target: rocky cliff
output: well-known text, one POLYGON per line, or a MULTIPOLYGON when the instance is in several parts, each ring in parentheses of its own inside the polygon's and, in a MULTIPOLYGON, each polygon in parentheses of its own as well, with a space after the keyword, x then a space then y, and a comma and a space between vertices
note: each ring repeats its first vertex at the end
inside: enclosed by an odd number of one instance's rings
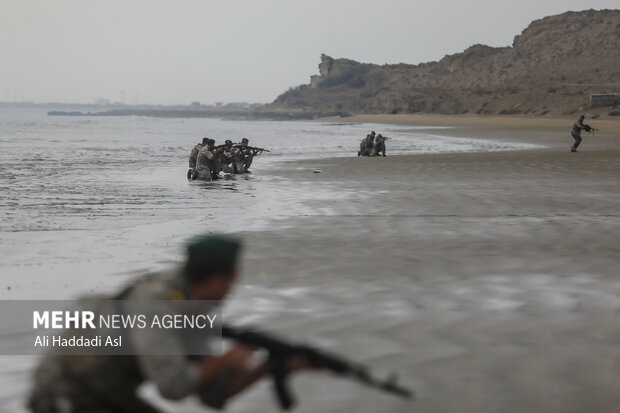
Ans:
POLYGON ((511 47, 495 48, 483 45, 474 45, 461 53, 447 56, 439 61, 415 65, 400 64, 383 66, 359 63, 348 59, 335 59, 322 54, 318 76, 312 76, 310 83, 290 90, 280 96, 269 106, 269 110, 296 110, 304 112, 335 113, 414 113, 419 112, 452 114, 463 113, 496 114, 567 115, 587 108, 589 95, 593 93, 617 93, 620 97, 620 10, 589 10, 580 12, 570 12, 533 21, 520 35, 516 36, 511 47))

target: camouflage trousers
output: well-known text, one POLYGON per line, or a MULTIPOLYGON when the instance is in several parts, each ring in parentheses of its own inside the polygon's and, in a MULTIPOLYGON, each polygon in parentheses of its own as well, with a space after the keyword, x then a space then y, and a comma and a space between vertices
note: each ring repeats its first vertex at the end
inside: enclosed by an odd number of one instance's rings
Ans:
POLYGON ((243 173, 247 171, 250 167, 252 164, 254 155, 252 154, 247 154, 242 157, 238 157, 235 161, 235 166, 237 170, 237 173, 243 173))
POLYGON ((580 134, 573 131, 571 134, 575 142, 573 146, 576 150, 577 149, 582 141, 582 138, 580 134))
POLYGON ((213 175, 217 175, 220 170, 220 164, 219 160, 212 160, 207 166, 201 163, 197 163, 196 167, 197 179, 207 180, 211 180, 213 175))
POLYGON ((382 154, 382 156, 386 156, 386 149, 385 144, 378 144, 374 146, 371 153, 370 154, 371 157, 374 157, 379 155, 382 154))

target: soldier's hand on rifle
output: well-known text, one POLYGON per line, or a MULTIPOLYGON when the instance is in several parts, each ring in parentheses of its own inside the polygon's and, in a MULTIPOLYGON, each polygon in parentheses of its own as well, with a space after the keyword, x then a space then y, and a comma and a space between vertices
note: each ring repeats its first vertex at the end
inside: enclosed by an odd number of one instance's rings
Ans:
POLYGON ((292 357, 287 360, 287 374, 292 374, 304 370, 311 369, 312 367, 308 362, 305 357, 299 356, 295 356, 297 357, 292 357))
POLYGON ((255 354, 256 349, 252 347, 241 345, 236 345, 226 353, 225 352, 224 357, 227 361, 231 367, 238 369, 244 369, 248 364, 251 358, 255 354))

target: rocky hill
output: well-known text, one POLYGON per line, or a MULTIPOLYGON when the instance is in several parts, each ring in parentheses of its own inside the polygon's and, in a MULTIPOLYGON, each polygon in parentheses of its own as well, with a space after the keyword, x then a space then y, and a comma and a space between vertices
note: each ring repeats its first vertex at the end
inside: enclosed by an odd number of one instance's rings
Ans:
POLYGON ((447 56, 439 61, 414 65, 401 64, 385 65, 365 64, 346 59, 334 59, 323 54, 319 66, 320 75, 312 77, 310 83, 290 90, 281 95, 265 109, 333 114, 338 113, 415 113, 419 112, 452 114, 465 113, 492 114, 567 115, 587 108, 590 93, 616 93, 620 98, 620 10, 589 10, 580 12, 570 12, 533 21, 520 35, 516 36, 511 47, 496 48, 483 45, 474 45, 461 53, 447 56))

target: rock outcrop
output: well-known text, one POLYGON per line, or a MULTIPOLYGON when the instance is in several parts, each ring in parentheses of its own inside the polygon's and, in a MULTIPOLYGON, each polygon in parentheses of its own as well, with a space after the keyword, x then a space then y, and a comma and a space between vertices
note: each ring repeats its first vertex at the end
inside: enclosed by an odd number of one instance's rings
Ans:
POLYGON ((497 114, 568 115, 587 108, 590 93, 617 93, 620 97, 620 10, 590 10, 579 12, 570 12, 533 21, 520 35, 516 36, 511 47, 496 48, 483 45, 474 45, 463 52, 445 57, 439 61, 414 65, 401 64, 387 65, 364 64, 347 59, 335 59, 322 54, 318 76, 312 76, 310 83, 291 89, 277 98, 266 110, 293 110, 320 113, 414 113, 418 112, 451 114, 462 113, 497 114))

